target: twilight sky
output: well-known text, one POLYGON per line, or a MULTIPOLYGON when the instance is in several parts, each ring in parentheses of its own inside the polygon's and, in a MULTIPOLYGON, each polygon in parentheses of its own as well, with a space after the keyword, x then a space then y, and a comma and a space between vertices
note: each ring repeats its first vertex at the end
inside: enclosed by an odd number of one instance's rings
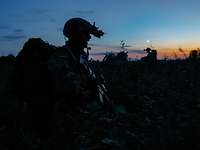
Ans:
POLYGON ((131 54, 139 55, 143 53, 144 48, 151 45, 161 53, 168 52, 174 52, 175 49, 181 48, 186 50, 200 47, 200 0, 118 0, 0 0, 0 55, 6 55, 11 53, 16 55, 28 38, 33 37, 40 37, 50 43, 58 46, 64 44, 64 38, 62 34, 62 29, 66 20, 72 17, 83 17, 92 23, 95 21, 97 26, 98 26, 106 33, 104 37, 100 39, 94 38, 90 41, 94 53, 101 53, 105 51, 120 51, 120 41, 124 40, 128 46, 127 48, 131 54))

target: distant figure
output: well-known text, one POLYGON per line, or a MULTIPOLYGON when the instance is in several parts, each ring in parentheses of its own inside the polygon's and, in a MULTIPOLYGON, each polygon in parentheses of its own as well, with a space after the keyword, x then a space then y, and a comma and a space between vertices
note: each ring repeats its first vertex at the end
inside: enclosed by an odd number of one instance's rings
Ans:
POLYGON ((144 50, 147 54, 147 56, 141 58, 141 61, 145 62, 154 63, 157 61, 157 51, 155 50, 150 49, 152 48, 147 48, 144 50))
POLYGON ((196 60, 200 58, 200 50, 192 50, 191 52, 190 50, 189 59, 192 60, 196 60))

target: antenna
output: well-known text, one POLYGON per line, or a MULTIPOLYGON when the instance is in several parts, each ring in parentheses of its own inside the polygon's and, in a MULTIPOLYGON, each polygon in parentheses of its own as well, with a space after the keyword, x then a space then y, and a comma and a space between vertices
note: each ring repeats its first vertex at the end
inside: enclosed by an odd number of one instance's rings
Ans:
POLYGON ((123 50, 124 49, 126 44, 122 39, 120 42, 120 45, 123 50))

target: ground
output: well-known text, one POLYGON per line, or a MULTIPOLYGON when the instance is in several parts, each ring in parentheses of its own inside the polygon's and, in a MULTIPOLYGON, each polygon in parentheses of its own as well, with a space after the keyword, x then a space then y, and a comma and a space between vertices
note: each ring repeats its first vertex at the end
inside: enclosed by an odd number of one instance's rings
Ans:
POLYGON ((23 130, 15 124, 18 116, 16 112, 20 109, 20 101, 16 99, 13 86, 13 66, 14 58, 5 58, 0 58, 0 104, 0 148, 3 150, 16 149, 16 147, 23 149, 63 149, 68 147, 64 144, 69 140, 66 136, 70 131, 69 126, 69 122, 74 122, 74 131, 75 139, 68 149, 93 150, 101 150, 105 149, 116 150, 133 150, 131 149, 144 150, 150 149, 157 150, 167 150, 173 148, 180 149, 200 149, 199 139, 200 137, 200 67, 200 61, 184 60, 159 61, 151 64, 138 61, 131 62, 127 61, 103 63, 104 62, 95 62, 96 71, 104 75, 110 95, 115 102, 116 106, 113 112, 102 110, 91 112, 82 111, 70 120, 70 114, 56 114, 59 127, 58 131, 50 138, 44 142, 35 138, 30 135, 24 135, 23 130))

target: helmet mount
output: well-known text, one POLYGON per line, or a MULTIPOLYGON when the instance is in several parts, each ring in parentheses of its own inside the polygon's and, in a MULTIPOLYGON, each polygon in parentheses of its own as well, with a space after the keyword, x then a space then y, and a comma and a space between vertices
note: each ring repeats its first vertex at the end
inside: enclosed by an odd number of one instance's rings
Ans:
POLYGON ((103 31, 98 29, 99 28, 95 26, 95 21, 92 26, 92 24, 91 24, 87 21, 81 18, 72 18, 68 20, 65 24, 63 29, 63 33, 65 36, 66 37, 70 38, 73 34, 82 33, 88 33, 94 35, 94 36, 99 38, 104 35, 104 32, 103 31))

